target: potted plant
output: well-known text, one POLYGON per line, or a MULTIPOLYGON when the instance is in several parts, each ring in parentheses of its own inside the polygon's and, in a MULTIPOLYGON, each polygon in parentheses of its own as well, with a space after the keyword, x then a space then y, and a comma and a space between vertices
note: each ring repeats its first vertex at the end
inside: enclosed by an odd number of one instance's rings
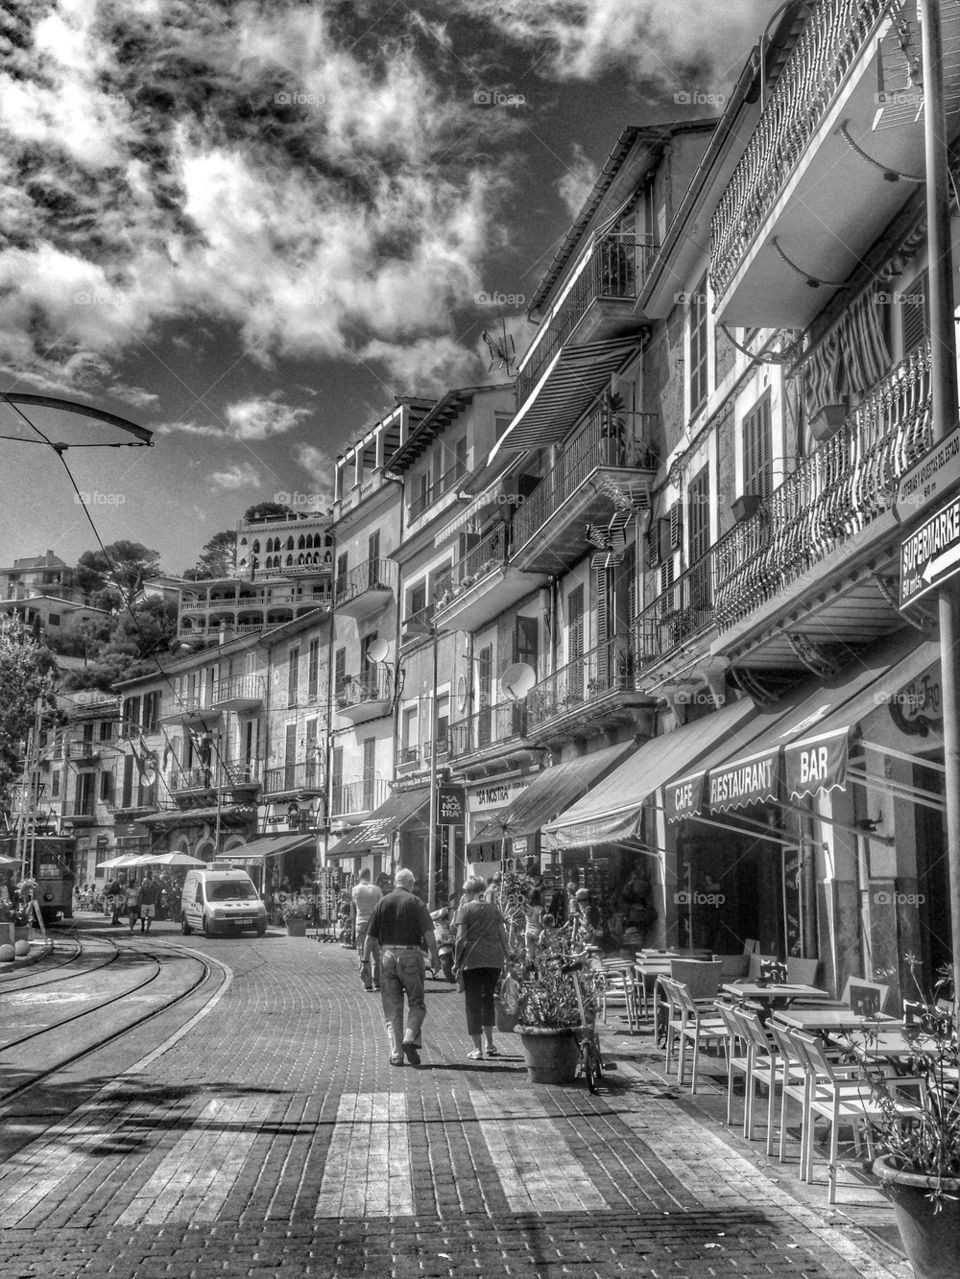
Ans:
POLYGON ((880 1108, 879 1137, 885 1152, 872 1167, 892 1205, 906 1254, 918 1279, 954 1279, 960 1271, 960 1051, 949 967, 942 969, 931 1000, 924 997, 916 978, 917 958, 907 954, 906 961, 922 999, 916 1004, 905 1003, 906 1022, 902 1032, 913 1050, 900 1067, 907 1076, 921 1081, 918 1091, 910 1089, 909 1098, 919 1112, 906 1120, 896 1098, 897 1077, 883 1074, 883 1061, 860 1056, 860 1067, 880 1108))
POLYGON ((288 935, 305 937, 308 923, 312 917, 313 911, 313 902, 292 900, 284 903, 281 912, 282 921, 286 924, 288 935))
MULTIPOLYGON (((565 966, 568 957, 559 949, 540 953, 523 975, 518 978, 517 1021, 515 1029, 520 1038, 530 1081, 536 1083, 565 1084, 573 1082, 577 1070, 579 1047, 575 1032, 583 1023, 573 981, 565 966)), ((582 981, 587 1018, 596 1014, 596 993, 584 975, 582 981)))

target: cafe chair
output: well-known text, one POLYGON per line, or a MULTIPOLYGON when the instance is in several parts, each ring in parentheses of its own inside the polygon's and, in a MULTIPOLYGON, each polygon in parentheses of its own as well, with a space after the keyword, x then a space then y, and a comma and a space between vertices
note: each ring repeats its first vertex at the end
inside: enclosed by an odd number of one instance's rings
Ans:
POLYGON ((681 982, 674 982, 676 992, 681 1008, 681 1021, 679 1033, 679 1051, 677 1081, 681 1087, 684 1082, 687 1044, 692 1044, 691 1095, 696 1093, 701 1047, 718 1047, 726 1054, 729 1048, 730 1035, 725 1023, 716 1013, 715 1006, 706 1007, 699 1001, 695 1000, 689 988, 681 982))
POLYGON ((791 1099, 799 1104, 801 1112, 800 1151, 800 1173, 803 1180, 803 1155, 807 1122, 809 1117, 809 1098, 808 1085, 811 1081, 806 1065, 793 1041, 793 1032, 771 1020, 768 1024, 769 1033, 777 1051, 776 1073, 780 1091, 780 1107, 778 1153, 778 1162, 782 1164, 786 1161, 787 1122, 788 1104, 791 1099))
POLYGON ((722 976, 722 960, 710 961, 683 959, 672 959, 670 965, 670 976, 685 986, 695 1002, 712 1005, 720 991, 722 976))
POLYGON ((787 957, 787 982, 802 985, 815 986, 817 976, 820 966, 820 960, 816 958, 804 958, 792 956, 787 957))
MULTIPOLYGON (((752 1066, 745 1106, 744 1136, 749 1140, 753 1139, 756 1090, 758 1085, 767 1089, 767 1107, 765 1153, 771 1157, 773 1153, 777 1086, 783 1077, 784 1068, 779 1045, 765 1026, 758 1012, 741 1007, 736 1014, 749 1044, 752 1048, 752 1066)), ((805 1073, 799 1063, 795 1067, 795 1083, 802 1088, 805 1073)))
POLYGON ((600 1017, 606 1024, 608 1008, 622 1008, 631 1033, 637 1029, 638 1023, 632 961, 621 959, 603 959, 601 963, 602 981, 600 992, 600 1017))
POLYGON ((664 1074, 669 1073, 673 1052, 680 1044, 680 1029, 683 1018, 683 1008, 673 979, 665 975, 657 977, 654 990, 655 1027, 658 1043, 662 1037, 664 1049, 664 1074))
POLYGON ((715 1006, 718 1015, 728 1030, 727 1057, 727 1100, 725 1124, 730 1127, 733 1123, 734 1083, 736 1074, 742 1074, 744 1078, 744 1099, 743 1132, 747 1136, 747 1100, 751 1087, 753 1060, 752 1046, 744 1031, 740 1018, 740 1012, 731 1004, 718 1000, 715 1006))
MULTIPOLYGON (((839 1130, 842 1122, 849 1123, 853 1131, 855 1149, 859 1157, 862 1146, 860 1134, 863 1130, 869 1158, 873 1159, 872 1123, 884 1115, 880 1105, 872 1098, 869 1083, 861 1077, 856 1066, 844 1067, 828 1058, 818 1037, 797 1030, 792 1037, 813 1085, 809 1092, 809 1114, 805 1136, 806 1146, 802 1153, 802 1179, 812 1184, 816 1119, 825 1118, 829 1126, 828 1163, 828 1203, 835 1204, 839 1158, 839 1130)), ((894 1102, 897 1112, 903 1119, 918 1117, 923 1113, 916 1103, 897 1097, 894 1102)), ((920 1081, 897 1078, 897 1090, 910 1084, 919 1085, 920 1081)))

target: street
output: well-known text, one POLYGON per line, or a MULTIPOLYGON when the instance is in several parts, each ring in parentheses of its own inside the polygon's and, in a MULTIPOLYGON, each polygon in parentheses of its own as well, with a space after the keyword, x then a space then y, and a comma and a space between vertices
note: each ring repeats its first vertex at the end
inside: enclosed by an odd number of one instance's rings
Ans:
MULTIPOLYGON (((138 955, 158 955, 170 992, 194 981, 198 955, 211 963, 207 983, 148 1022, 48 1076, 39 1087, 4 1104, 0 1205, 3 1276, 320 1275, 460 1276, 769 1275, 908 1277, 907 1265, 879 1239, 893 1240, 889 1210, 868 1185, 847 1185, 836 1210, 827 1208, 822 1161, 817 1185, 799 1186, 794 1163, 781 1167, 722 1123, 723 1092, 709 1085, 694 1099, 663 1078, 661 1056, 647 1033, 630 1036, 612 1021, 603 1045, 620 1069, 596 1097, 585 1089, 529 1085, 515 1036, 500 1035, 502 1058, 468 1062, 462 1000, 453 986, 430 980, 423 1066, 390 1069, 378 995, 362 990, 351 951, 272 931, 265 939, 186 940, 168 923, 148 937, 111 935, 101 916, 77 921, 83 944, 102 948, 108 936, 129 964, 138 955)), ((0 978, 7 1042, 13 1014, 25 1030, 22 987, 41 981, 50 961, 0 978)), ((144 997, 132 992, 101 1013, 105 1039, 144 997)), ((66 966, 38 995, 85 981, 66 966)), ((17 1068, 10 1052, 0 1054, 4 1094, 17 1068)), ((70 1057, 75 1032, 61 1031, 57 1050, 70 1057)))

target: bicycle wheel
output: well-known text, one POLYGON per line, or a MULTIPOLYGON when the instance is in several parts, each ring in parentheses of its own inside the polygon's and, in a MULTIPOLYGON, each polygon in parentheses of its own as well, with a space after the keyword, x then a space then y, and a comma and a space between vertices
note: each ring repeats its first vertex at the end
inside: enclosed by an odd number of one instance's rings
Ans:
POLYGON ((584 1044, 583 1051, 583 1071, 588 1090, 592 1094, 597 1092, 599 1079, 597 1068, 598 1064, 595 1047, 591 1041, 587 1040, 584 1044))

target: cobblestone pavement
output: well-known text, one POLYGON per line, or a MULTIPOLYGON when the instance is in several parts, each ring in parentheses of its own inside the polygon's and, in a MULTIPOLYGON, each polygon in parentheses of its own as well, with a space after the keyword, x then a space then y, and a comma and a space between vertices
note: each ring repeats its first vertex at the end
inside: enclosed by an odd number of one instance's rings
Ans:
POLYGON ((745 1143, 719 1122, 720 1091, 710 1085, 693 1101, 665 1080, 650 1036, 611 1032, 604 1041, 621 1068, 603 1093, 530 1085, 513 1036, 499 1036, 503 1058, 469 1062, 461 998, 452 986, 430 982, 423 1066, 390 1067, 378 996, 362 990, 350 952, 311 940, 270 936, 263 940, 193 943, 228 966, 232 978, 210 1011, 187 1032, 102 1085, 71 1113, 31 1139, 0 1166, 0 1276, 291 1276, 558 1276, 703 1277, 720 1275, 908 1279, 907 1264, 862 1224, 884 1228, 888 1214, 873 1189, 855 1183, 838 1211, 828 1210, 825 1185, 799 1188, 793 1170, 765 1159, 761 1142, 745 1143))

